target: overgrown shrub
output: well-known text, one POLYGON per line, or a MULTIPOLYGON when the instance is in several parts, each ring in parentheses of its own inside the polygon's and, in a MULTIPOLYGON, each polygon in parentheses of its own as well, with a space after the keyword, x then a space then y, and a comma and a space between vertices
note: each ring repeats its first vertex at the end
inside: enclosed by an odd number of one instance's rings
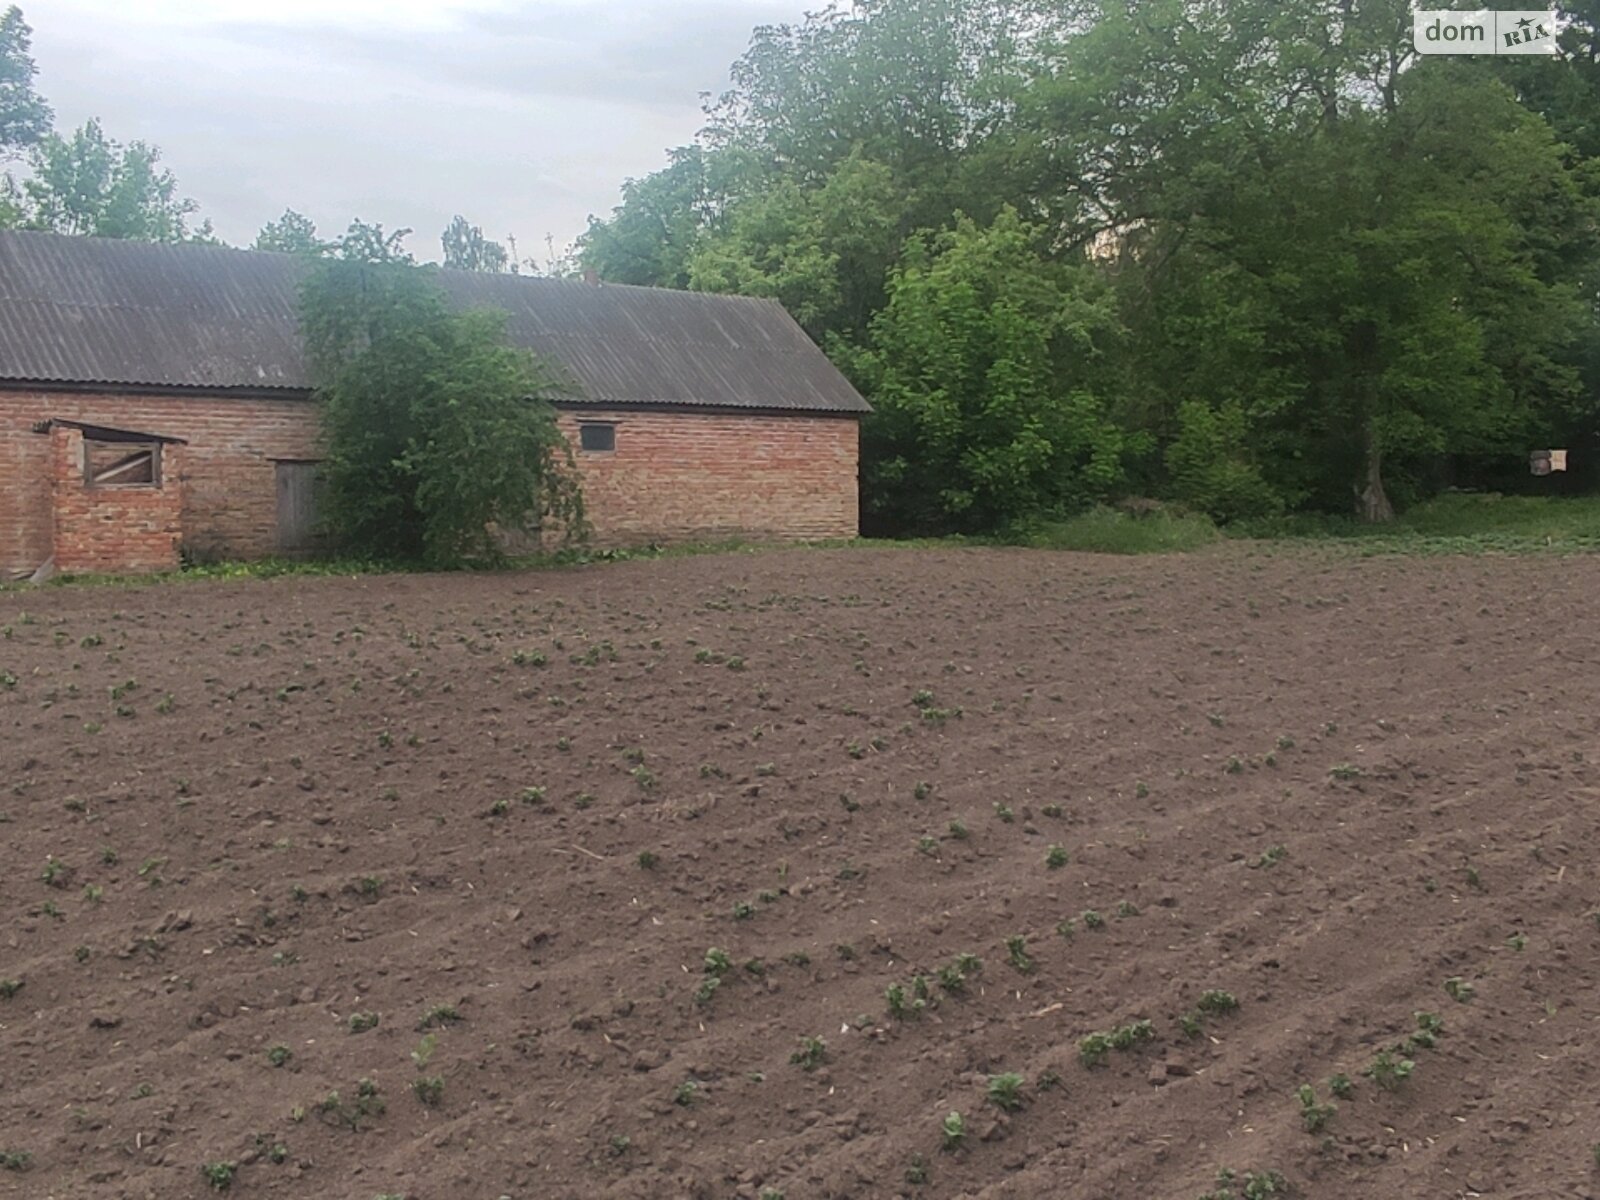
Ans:
POLYGON ((340 545, 363 556, 446 565, 500 557, 496 531, 530 531, 552 518, 573 534, 582 530, 582 503, 570 450, 557 427, 552 400, 574 390, 558 368, 507 343, 504 314, 491 311, 454 312, 428 270, 403 264, 329 261, 318 264, 303 286, 301 320, 323 416, 326 447, 324 514, 328 530, 340 545))

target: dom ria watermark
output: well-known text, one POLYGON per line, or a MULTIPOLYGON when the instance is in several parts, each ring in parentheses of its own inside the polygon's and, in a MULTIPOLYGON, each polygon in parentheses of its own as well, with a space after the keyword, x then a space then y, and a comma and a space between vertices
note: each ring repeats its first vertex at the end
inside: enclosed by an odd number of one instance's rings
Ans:
POLYGON ((1557 53, 1555 12, 1546 10, 1418 10, 1415 14, 1414 39, 1417 52, 1423 54, 1486 54, 1553 55, 1557 53))

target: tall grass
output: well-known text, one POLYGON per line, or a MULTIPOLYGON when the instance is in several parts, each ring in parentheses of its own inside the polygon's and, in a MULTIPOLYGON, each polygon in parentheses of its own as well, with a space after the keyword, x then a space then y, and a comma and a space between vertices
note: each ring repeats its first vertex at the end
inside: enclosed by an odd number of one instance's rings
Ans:
POLYGON ((1141 554, 1192 551, 1217 542, 1223 536, 1208 517, 1162 508, 1143 515, 1134 515, 1107 507, 1098 507, 1068 518, 1034 521, 1016 527, 1003 541, 1034 548, 1117 554, 1141 554))
POLYGON ((1452 553, 1523 552, 1548 549, 1576 551, 1600 548, 1600 497, 1563 498, 1447 493, 1413 507, 1391 524, 1366 525, 1351 518, 1303 515, 1243 523, 1228 530, 1232 536, 1291 542, 1313 540, 1351 544, 1365 553, 1452 553))

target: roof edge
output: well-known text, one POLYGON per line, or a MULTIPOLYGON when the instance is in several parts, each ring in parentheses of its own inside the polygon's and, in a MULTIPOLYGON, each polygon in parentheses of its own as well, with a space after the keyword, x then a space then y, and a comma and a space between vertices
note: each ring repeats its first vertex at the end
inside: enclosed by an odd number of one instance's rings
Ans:
MULTIPOLYGON (((102 383, 55 380, 0 379, 0 393, 63 393, 77 395, 172 397, 191 399, 259 399, 286 402, 316 403, 315 389, 102 383)), ((708 415, 747 414, 861 419, 874 411, 863 397, 861 409, 812 408, 780 405, 740 406, 676 400, 631 401, 562 398, 550 401, 557 410, 666 411, 708 415)))
POLYGON ((14 379, 0 378, 0 392, 49 392, 79 395, 136 396, 174 396, 188 398, 260 399, 309 402, 315 399, 313 390, 304 388, 212 385, 149 384, 49 379, 14 379))
POLYGON ((682 401, 609 401, 597 399, 561 399, 551 401, 556 410, 579 412, 613 411, 668 412, 696 415, 737 415, 860 419, 871 414, 870 406, 860 409, 811 408, 792 406, 753 406, 697 403, 682 401))

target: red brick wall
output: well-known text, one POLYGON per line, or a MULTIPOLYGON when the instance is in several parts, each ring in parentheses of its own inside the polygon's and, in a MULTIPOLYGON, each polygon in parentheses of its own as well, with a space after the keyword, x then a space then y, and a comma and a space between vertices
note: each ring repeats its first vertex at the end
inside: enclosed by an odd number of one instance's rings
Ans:
POLYGON ((0 579, 32 571, 51 557, 53 537, 50 454, 51 438, 31 431, 37 422, 58 418, 185 439, 183 542, 186 549, 204 556, 235 558, 261 557, 273 553, 276 539, 276 494, 274 458, 316 458, 319 423, 315 406, 309 401, 0 391, 0 579))
POLYGON ((608 546, 741 536, 763 539, 803 540, 855 536, 858 531, 858 421, 851 417, 785 416, 654 411, 563 411, 559 425, 572 444, 582 475, 586 508, 595 545, 608 546), (579 421, 602 421, 616 424, 615 452, 585 452, 579 448, 579 421))
MULTIPOLYGON (((579 413, 563 412, 561 422, 581 466, 595 544, 603 546, 730 536, 795 539, 853 536, 858 530, 858 423, 854 418, 648 411, 583 411, 582 418, 615 421, 618 435, 614 454, 584 453, 577 448, 579 413)), ((310 401, 0 391, 0 578, 29 573, 51 557, 54 532, 51 497, 51 438, 31 431, 35 423, 57 418, 184 439, 183 546, 199 556, 242 559, 270 555, 276 550, 276 492, 274 459, 318 459, 318 411, 310 401)))
POLYGON ((77 429, 57 427, 50 433, 54 523, 53 558, 57 571, 80 573, 116 573, 173 570, 179 565, 179 548, 182 532, 184 446, 173 444, 161 447, 161 481, 159 486, 90 486, 85 477, 84 438, 77 429))

